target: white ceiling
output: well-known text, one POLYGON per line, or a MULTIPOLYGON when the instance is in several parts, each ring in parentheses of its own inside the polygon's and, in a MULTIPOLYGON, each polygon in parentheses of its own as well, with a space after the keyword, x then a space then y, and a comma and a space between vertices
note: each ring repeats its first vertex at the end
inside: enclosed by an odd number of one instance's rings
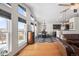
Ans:
MULTIPOLYGON (((64 17, 63 14, 59 13, 65 9, 65 7, 61 6, 60 6, 56 3, 29 3, 29 5, 30 5, 32 9, 30 10, 32 10, 34 14, 37 19, 37 21, 41 22, 42 24, 44 21, 44 19, 46 23, 54 23, 62 21, 64 17)), ((69 11, 66 13, 71 14, 73 12, 71 11, 72 12, 69 11)), ((67 16, 66 14, 67 18, 69 15, 67 16)))

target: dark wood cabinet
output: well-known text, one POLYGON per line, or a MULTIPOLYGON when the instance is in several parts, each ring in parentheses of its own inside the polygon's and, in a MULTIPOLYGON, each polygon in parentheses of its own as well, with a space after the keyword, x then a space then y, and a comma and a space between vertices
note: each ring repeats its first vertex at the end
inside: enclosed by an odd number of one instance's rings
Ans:
POLYGON ((34 32, 29 31, 28 34, 27 40, 28 44, 30 44, 34 43, 34 32))

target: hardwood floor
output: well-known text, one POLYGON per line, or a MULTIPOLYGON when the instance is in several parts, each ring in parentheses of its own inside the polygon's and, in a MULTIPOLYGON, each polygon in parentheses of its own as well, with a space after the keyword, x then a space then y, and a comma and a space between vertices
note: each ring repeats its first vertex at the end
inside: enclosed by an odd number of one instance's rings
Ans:
POLYGON ((26 46, 18 55, 19 56, 61 56, 66 55, 66 52, 63 47, 60 46, 62 45, 57 42, 50 43, 46 42, 42 42, 44 43, 37 43, 30 45, 26 46))

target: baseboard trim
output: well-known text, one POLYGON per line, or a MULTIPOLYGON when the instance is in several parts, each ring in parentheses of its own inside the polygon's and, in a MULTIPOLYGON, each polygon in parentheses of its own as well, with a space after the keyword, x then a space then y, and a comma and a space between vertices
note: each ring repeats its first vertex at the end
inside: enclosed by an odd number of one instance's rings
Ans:
POLYGON ((28 44, 25 46, 15 54, 12 56, 18 56, 19 53, 27 46, 28 46, 28 44))

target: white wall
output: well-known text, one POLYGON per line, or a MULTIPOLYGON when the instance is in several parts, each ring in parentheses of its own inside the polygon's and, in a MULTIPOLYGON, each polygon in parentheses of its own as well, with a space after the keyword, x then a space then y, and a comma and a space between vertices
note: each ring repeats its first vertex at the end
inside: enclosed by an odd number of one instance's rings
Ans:
POLYGON ((38 22, 37 25, 37 33, 40 33, 42 29, 42 27, 41 23, 38 22))
POLYGON ((51 24, 46 24, 47 26, 46 25, 46 30, 48 34, 52 34, 53 30, 53 25, 51 24))
POLYGON ((79 33, 79 17, 75 17, 75 27, 76 31, 78 31, 79 33))

